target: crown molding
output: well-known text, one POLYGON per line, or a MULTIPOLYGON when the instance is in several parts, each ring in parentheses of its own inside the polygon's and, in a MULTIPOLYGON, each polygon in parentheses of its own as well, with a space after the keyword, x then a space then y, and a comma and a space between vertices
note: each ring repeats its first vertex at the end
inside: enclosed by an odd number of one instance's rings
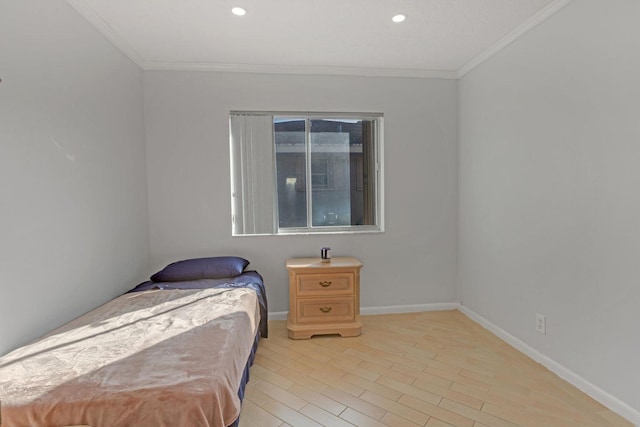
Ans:
POLYGON ((69 5, 77 11, 80 15, 86 19, 112 43, 133 62, 139 67, 142 68, 144 62, 141 56, 123 39, 119 35, 94 9, 90 7, 86 1, 82 0, 66 0, 69 5))
POLYGON ((283 74, 323 75, 381 77, 425 78, 446 79, 457 79, 456 71, 447 71, 412 69, 378 68, 362 67, 318 66, 284 65, 255 64, 202 63, 145 61, 141 67, 146 71, 205 71, 228 72, 283 74))
POLYGON ((555 0, 548 5, 528 20, 471 60, 457 70, 397 69, 391 68, 290 65, 212 63, 147 61, 130 45, 84 0, 66 0, 68 4, 87 20, 133 62, 142 69, 146 71, 205 71, 228 72, 284 74, 323 75, 410 78, 450 79, 454 80, 462 78, 466 74, 560 10, 575 0, 555 0))
POLYGON ((566 6, 574 0, 555 0, 529 19, 501 39, 490 47, 468 62, 457 70, 456 75, 459 80, 466 74, 485 61, 500 51, 520 37, 541 23, 566 6))

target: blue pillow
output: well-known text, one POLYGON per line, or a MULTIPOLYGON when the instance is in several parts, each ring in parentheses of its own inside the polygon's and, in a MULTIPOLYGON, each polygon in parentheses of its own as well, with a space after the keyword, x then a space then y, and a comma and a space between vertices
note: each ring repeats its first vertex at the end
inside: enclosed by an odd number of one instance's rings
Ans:
POLYGON ((149 278, 154 282, 172 282, 205 279, 211 279, 231 277, 235 277, 241 274, 249 263, 246 259, 238 257, 228 256, 223 257, 215 257, 191 259, 175 262, 166 266, 164 269, 154 274, 149 278))

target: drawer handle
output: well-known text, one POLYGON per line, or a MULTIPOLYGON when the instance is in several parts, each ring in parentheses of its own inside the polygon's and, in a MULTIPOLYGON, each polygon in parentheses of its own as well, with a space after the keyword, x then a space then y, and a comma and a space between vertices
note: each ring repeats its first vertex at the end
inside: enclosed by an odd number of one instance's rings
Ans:
POLYGON ((329 287, 332 283, 332 281, 323 281, 319 282, 319 285, 326 288, 327 287, 329 287))
POLYGON ((319 310, 323 313, 329 313, 332 309, 332 307, 328 307, 324 306, 326 307, 320 307, 319 310))

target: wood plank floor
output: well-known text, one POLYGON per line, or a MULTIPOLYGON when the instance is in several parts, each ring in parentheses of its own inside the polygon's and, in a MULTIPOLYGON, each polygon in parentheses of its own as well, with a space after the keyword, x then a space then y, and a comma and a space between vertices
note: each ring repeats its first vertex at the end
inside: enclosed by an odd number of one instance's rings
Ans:
POLYGON ((315 337, 310 340, 288 340, 285 321, 270 321, 270 338, 261 340, 247 389, 240 420, 240 427, 389 426, 465 427, 504 426, 584 427, 633 426, 625 420, 498 338, 457 311, 363 316, 363 335, 355 338, 328 336, 315 337))

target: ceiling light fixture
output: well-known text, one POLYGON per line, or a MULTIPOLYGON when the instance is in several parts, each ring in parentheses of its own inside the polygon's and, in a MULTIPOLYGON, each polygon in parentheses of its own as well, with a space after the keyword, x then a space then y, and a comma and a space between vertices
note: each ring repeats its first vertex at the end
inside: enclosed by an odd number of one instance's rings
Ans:
POLYGON ((231 9, 232 13, 238 16, 243 16, 246 14, 246 10, 243 8, 239 7, 235 7, 231 9))
POLYGON ((405 21, 406 17, 406 15, 402 14, 398 14, 394 16, 393 15, 392 20, 393 22, 398 23, 405 21))

